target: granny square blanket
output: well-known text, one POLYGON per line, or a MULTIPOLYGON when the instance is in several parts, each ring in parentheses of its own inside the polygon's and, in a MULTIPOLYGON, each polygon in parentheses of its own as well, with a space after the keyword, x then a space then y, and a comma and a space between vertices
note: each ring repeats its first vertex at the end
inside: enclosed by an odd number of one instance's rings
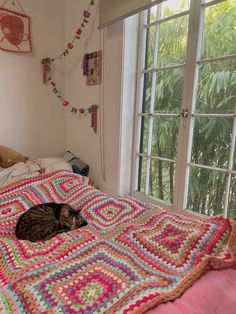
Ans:
POLYGON ((153 207, 128 196, 109 196, 93 188, 86 177, 64 171, 54 173, 18 182, 0 191, 0 313, 54 313, 136 313, 140 314, 157 305, 177 298, 207 270, 230 267, 234 265, 236 230, 235 222, 221 217, 205 219, 196 219, 169 212, 161 208, 153 207), (77 230, 59 234, 48 241, 35 243, 16 239, 14 229, 19 216, 32 206, 43 202, 51 202, 68 203, 77 208, 83 207, 82 213, 88 222, 88 226, 77 230))

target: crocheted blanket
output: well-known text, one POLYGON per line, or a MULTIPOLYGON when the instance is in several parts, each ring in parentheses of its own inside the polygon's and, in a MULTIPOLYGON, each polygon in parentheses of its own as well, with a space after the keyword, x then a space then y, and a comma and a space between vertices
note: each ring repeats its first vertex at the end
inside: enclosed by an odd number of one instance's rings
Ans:
POLYGON ((142 203, 134 198, 125 196, 110 197, 92 187, 87 178, 63 171, 20 182, 0 192, 0 313, 137 313, 141 313, 161 303, 174 299, 179 296, 208 269, 219 269, 232 266, 234 262, 236 231, 235 222, 219 217, 208 219, 193 219, 142 203), (18 217, 31 206, 43 202, 66 202, 77 208, 83 207, 83 213, 89 224, 81 229, 57 235, 49 241, 33 243, 16 239, 14 230, 18 217))

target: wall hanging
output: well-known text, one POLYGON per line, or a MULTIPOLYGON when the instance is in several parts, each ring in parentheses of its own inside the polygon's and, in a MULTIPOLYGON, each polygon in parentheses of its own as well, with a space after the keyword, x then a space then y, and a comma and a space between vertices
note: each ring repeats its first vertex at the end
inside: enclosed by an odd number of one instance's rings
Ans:
POLYGON ((86 84, 89 85, 96 85, 101 84, 102 76, 101 78, 102 70, 102 52, 101 50, 90 53, 86 53, 84 56, 83 61, 83 75, 86 76, 86 84))
POLYGON ((62 53, 57 56, 52 58, 48 57, 42 59, 42 63, 43 83, 45 84, 49 83, 51 87, 52 92, 60 99, 63 106, 68 108, 73 114, 83 115, 87 113, 91 114, 91 126, 96 134, 97 131, 97 115, 98 105, 94 104, 88 107, 77 107, 73 105, 70 101, 64 98, 58 88, 57 88, 55 80, 53 79, 52 70, 53 63, 57 60, 61 60, 69 55, 71 50, 74 49, 82 34, 84 29, 89 22, 90 14, 90 9, 93 4, 94 6, 94 0, 90 0, 89 4, 87 9, 83 11, 83 16, 81 24, 78 27, 72 40, 68 42, 66 48, 62 53))
MULTIPOLYGON (((7 51, 22 53, 23 52, 31 52, 32 50, 31 40, 30 23, 30 16, 26 15, 19 1, 17 0, 17 2, 22 12, 22 13, 11 10, 5 7, 8 1, 5 1, 3 5, 0 8, 0 49, 7 51)), ((12 4, 15 5, 15 1, 13 1, 12 4)))

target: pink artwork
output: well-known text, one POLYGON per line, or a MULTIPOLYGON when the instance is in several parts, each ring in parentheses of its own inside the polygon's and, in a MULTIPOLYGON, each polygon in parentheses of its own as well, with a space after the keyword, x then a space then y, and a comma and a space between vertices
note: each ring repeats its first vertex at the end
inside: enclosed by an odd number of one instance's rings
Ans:
POLYGON ((23 14, 1 7, 0 8, 0 49, 7 51, 20 52, 31 52, 32 50, 30 31, 30 19, 27 15, 23 14))

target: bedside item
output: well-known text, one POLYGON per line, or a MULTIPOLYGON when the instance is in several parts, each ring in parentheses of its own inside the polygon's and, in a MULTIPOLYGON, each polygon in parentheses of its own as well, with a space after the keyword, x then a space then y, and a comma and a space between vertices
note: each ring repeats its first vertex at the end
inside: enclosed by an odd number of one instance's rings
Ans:
POLYGON ((89 165, 87 164, 83 161, 77 156, 76 155, 69 151, 67 151, 62 157, 62 159, 66 161, 72 166, 73 172, 84 176, 88 176, 89 172, 89 165))

